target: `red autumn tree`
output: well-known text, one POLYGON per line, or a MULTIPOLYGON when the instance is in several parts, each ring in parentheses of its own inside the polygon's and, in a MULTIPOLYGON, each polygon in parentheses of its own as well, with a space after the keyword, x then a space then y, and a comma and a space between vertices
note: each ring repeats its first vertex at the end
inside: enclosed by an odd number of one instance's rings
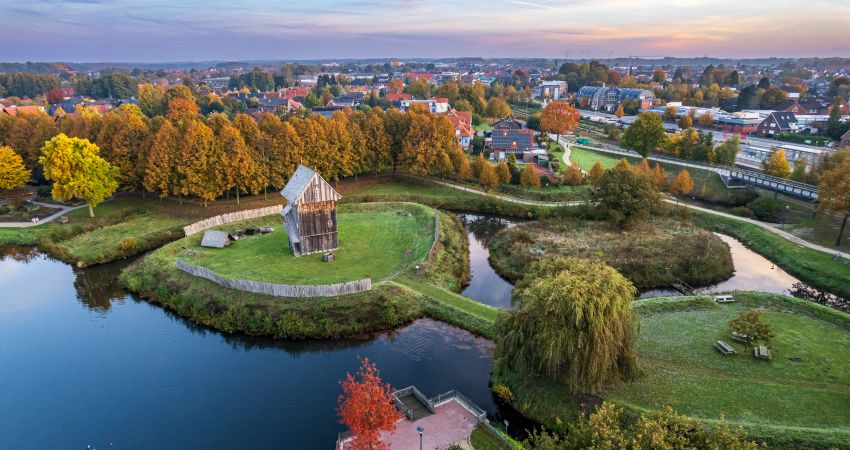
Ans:
POLYGON ((344 393, 338 397, 339 406, 337 412, 340 417, 340 422, 348 427, 353 436, 352 450, 384 450, 390 448, 380 440, 380 431, 395 431, 396 423, 402 417, 392 402, 393 388, 387 383, 383 383, 375 364, 364 358, 361 366, 355 376, 348 373, 346 379, 340 382, 344 393))

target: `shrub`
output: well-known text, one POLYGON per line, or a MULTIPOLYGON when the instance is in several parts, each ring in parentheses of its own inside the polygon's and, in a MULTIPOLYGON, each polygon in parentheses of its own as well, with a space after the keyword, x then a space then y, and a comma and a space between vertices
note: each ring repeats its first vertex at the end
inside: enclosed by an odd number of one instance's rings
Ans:
POLYGON ((493 391, 501 401, 509 404, 513 402, 515 398, 513 393, 509 387, 504 384, 500 383, 494 386, 493 391))
POLYGON ((738 216, 755 220, 756 216, 753 211, 749 208, 745 206, 739 206, 730 209, 730 213, 738 216))
POLYGON ((37 188, 36 193, 39 197, 51 197, 52 195, 52 185, 42 185, 37 188))
POLYGON ((119 240, 118 245, 119 250, 124 253, 129 253, 134 251, 140 247, 140 243, 138 239, 134 237, 128 236, 119 240))
POLYGON ((747 206, 759 220, 777 223, 788 220, 785 205, 781 200, 769 197, 762 196, 749 203, 747 206))

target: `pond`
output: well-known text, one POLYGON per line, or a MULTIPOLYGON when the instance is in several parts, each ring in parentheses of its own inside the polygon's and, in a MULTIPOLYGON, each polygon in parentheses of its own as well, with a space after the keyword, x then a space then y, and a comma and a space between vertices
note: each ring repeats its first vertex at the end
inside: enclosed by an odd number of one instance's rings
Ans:
POLYGON ((330 448, 344 427, 336 422, 338 381, 357 369, 359 356, 375 361, 385 381, 398 388, 414 384, 430 397, 456 388, 477 403, 497 422, 515 417, 497 407, 487 385, 492 361, 492 342, 433 320, 419 320, 394 332, 357 340, 325 341, 284 341, 223 334, 195 325, 123 291, 115 279, 123 264, 111 264, 80 270, 28 249, 7 249, 0 256, 0 356, 0 448, 191 448, 330 448))
MULTIPOLYGON (((470 283, 461 291, 462 295, 483 303, 505 309, 511 309, 512 284, 497 274, 489 261, 489 243, 493 236, 502 229, 515 226, 518 222, 514 219, 496 216, 466 213, 457 213, 459 217, 465 225, 469 241, 470 268, 472 277, 470 283)), ((786 294, 793 285, 799 281, 767 259, 747 248, 738 240, 726 235, 714 233, 729 245, 735 271, 732 277, 715 285, 696 289, 694 294, 709 294, 739 290, 750 290, 786 294)), ((661 288, 649 290, 640 293, 639 298, 682 295, 678 290, 661 288)))
MULTIPOLYGON (((788 295, 792 285, 800 281, 767 259, 744 246, 738 239, 722 234, 714 233, 729 246, 735 271, 732 277, 715 285, 695 289, 694 294, 703 295, 740 290, 768 292, 788 295)), ((682 295, 677 291, 670 289, 655 289, 650 291, 642 292, 640 298, 676 295, 682 295)))

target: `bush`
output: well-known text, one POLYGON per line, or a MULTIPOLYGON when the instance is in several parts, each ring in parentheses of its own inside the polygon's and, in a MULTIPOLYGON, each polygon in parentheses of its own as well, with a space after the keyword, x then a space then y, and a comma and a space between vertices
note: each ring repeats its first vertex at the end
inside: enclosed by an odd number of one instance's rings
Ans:
POLYGON ((52 185, 42 185, 37 188, 36 192, 37 196, 42 197, 51 197, 52 195, 52 185))
POLYGON ((784 203, 778 199, 762 196, 747 204, 747 206, 758 219, 764 221, 778 223, 789 220, 784 203))
POLYGON ((494 386, 493 391, 497 396, 501 400, 506 403, 511 404, 515 398, 513 393, 509 387, 504 384, 500 383, 494 386))
POLYGON ((140 247, 140 243, 138 239, 129 236, 123 238, 118 242, 118 246, 119 250, 123 253, 128 253, 133 252, 140 247))
POLYGON ((739 206, 730 209, 730 213, 738 216, 755 220, 756 216, 753 211, 749 208, 745 206, 739 206))

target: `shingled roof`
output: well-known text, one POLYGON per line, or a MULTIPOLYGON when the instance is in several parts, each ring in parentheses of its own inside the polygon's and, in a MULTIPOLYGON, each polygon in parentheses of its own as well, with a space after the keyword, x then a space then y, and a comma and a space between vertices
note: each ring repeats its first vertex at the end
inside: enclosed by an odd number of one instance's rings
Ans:
POLYGON ((310 184, 314 177, 318 177, 329 189, 330 195, 334 201, 338 200, 342 197, 333 190, 327 182, 320 175, 310 168, 300 164, 280 194, 285 197, 289 204, 299 204, 302 196, 305 190, 310 184))

